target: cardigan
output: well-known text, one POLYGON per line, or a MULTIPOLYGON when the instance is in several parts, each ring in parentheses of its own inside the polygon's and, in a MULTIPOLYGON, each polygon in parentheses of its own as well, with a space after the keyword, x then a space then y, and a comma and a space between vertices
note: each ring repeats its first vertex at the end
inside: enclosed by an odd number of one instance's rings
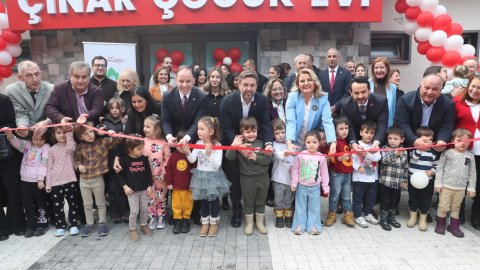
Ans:
POLYGON ((74 140, 72 131, 66 134, 66 143, 57 143, 51 147, 48 153, 48 160, 46 182, 46 188, 51 190, 51 187, 58 186, 69 183, 77 181, 74 168, 74 156, 76 144, 74 140))

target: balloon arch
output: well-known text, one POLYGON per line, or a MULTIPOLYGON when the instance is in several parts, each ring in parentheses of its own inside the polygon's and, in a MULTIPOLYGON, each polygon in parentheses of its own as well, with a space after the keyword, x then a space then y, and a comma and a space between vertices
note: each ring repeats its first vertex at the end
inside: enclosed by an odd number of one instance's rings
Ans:
POLYGON ((26 31, 10 30, 9 27, 8 16, 4 4, 0 1, 0 84, 2 83, 4 78, 9 78, 12 74, 12 68, 16 63, 16 57, 20 56, 22 52, 20 45, 22 41, 21 34, 26 31))

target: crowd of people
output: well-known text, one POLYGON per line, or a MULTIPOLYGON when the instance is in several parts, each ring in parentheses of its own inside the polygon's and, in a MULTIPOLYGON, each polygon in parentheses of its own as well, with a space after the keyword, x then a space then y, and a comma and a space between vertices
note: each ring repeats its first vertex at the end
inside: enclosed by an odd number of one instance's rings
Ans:
POLYGON ((425 231, 433 218, 429 215, 432 200, 437 208, 435 233, 444 234, 446 230, 458 237, 464 237, 459 227, 465 220, 465 196, 473 198, 471 221, 474 228, 480 231, 480 203, 476 182, 480 166, 480 141, 479 117, 480 107, 480 79, 477 60, 473 57, 454 69, 454 78, 449 79, 443 66, 427 67, 418 89, 404 93, 400 88, 400 70, 391 68, 387 58, 377 58, 372 62, 369 77, 367 65, 349 60, 341 67, 341 53, 333 47, 325 55, 326 70, 317 69, 312 55, 302 54, 295 57, 291 73, 289 64, 284 63, 270 67, 267 77, 257 73, 254 59, 245 60, 243 73, 233 73, 226 64, 206 70, 197 65, 181 66, 174 74, 171 59, 167 56, 149 81, 149 89, 142 87, 137 72, 126 69, 121 72, 117 82, 106 77, 107 59, 98 55, 89 63, 81 61, 70 63, 69 80, 56 85, 43 81, 40 66, 29 60, 18 64, 18 81, 7 86, 5 95, 0 93, 0 201, 7 211, 0 210, 0 240, 7 240, 10 234, 28 237, 45 235, 51 222, 56 228, 54 236, 77 235, 88 237, 95 229, 100 236, 108 236, 110 223, 129 223, 128 236, 133 241, 138 241, 141 235, 151 236, 155 229, 165 229, 169 223, 174 234, 190 232, 190 220, 200 225, 199 236, 217 236, 220 210, 232 209, 231 226, 240 227, 245 221, 244 234, 269 233, 265 225, 266 205, 273 207, 276 228, 290 227, 293 233, 319 235, 323 226, 333 226, 339 214, 345 226, 365 228, 379 224, 385 232, 402 226, 396 219, 402 189, 408 190, 409 217, 406 226, 425 231), (321 196, 328 197, 328 213, 324 222, 320 216, 321 196), (429 179, 423 189, 411 181, 419 172, 429 179), (69 211, 67 219, 63 209, 66 201, 69 211), (219 146, 230 146, 229 150, 221 150, 219 146), (379 212, 373 209, 379 202, 379 212))

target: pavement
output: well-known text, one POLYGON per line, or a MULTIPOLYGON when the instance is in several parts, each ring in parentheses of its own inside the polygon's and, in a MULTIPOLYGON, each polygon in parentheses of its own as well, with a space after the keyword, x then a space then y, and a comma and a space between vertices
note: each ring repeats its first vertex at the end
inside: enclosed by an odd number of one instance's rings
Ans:
MULTIPOLYGON (((53 225, 45 236, 28 238, 12 236, 7 240, 0 243, 0 270, 21 269, 248 269, 432 269, 480 269, 477 256, 480 252, 480 232, 471 227, 467 217, 467 223, 461 227, 465 234, 465 238, 459 239, 447 232, 444 236, 434 233, 435 223, 429 224, 427 232, 420 232, 417 227, 408 229, 405 225, 408 213, 406 200, 408 196, 404 191, 400 208, 400 214, 397 218, 403 226, 386 233, 377 224, 365 229, 359 227, 349 228, 340 223, 341 215, 337 215, 337 224, 328 228, 324 227, 320 235, 316 236, 305 234, 299 236, 295 235, 287 228, 279 229, 274 227, 273 209, 267 207, 267 227, 270 233, 261 236, 256 230, 252 236, 245 236, 242 228, 232 228, 229 223, 231 212, 222 210, 218 236, 214 237, 199 237, 198 232, 199 227, 192 224, 191 231, 187 234, 173 235, 171 226, 154 232, 152 237, 143 237, 137 242, 131 242, 127 236, 128 224, 110 224, 110 234, 102 238, 95 233, 87 238, 73 236, 55 237, 53 225)), ((322 217, 326 217, 328 200, 322 197, 322 217)), ((467 214, 472 201, 467 199, 467 214)))

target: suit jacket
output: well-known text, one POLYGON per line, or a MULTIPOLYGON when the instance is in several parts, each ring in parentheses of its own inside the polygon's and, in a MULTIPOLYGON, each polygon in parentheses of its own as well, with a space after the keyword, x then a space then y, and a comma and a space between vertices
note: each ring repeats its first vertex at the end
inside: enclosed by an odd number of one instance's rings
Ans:
POLYGON ((338 109, 341 105, 341 99, 344 97, 349 96, 350 84, 352 77, 351 72, 339 66, 335 75, 335 80, 333 88, 333 92, 330 85, 330 76, 328 68, 319 72, 319 78, 322 88, 323 92, 328 93, 328 98, 331 106, 335 105, 338 109))
POLYGON ((171 134, 172 136, 176 137, 178 131, 185 130, 186 134, 190 136, 192 142, 195 142, 197 137, 197 124, 200 118, 206 114, 207 102, 207 95, 200 89, 196 87, 193 87, 187 102, 187 109, 185 115, 182 109, 182 104, 178 88, 174 88, 171 92, 165 95, 162 102, 162 127, 165 135, 171 134))
MULTIPOLYGON (((225 145, 230 145, 233 141, 236 135, 240 135, 240 127, 239 125, 240 121, 243 117, 243 110, 241 100, 240 92, 236 91, 224 97, 220 107, 220 121, 223 133, 223 141, 225 145)), ((273 134, 267 108, 267 100, 265 96, 257 92, 254 95, 254 99, 251 104, 248 116, 256 119, 258 123, 258 134, 257 138, 261 140, 265 143, 273 141, 273 134)))
MULTIPOLYGON (((423 113, 422 104, 419 94, 419 90, 405 93, 398 101, 395 115, 394 124, 404 129, 406 146, 412 146, 417 138, 415 134, 416 129, 420 127, 423 113)), ((434 131, 434 142, 441 140, 445 142, 449 142, 453 131, 455 127, 455 107, 453 101, 444 95, 440 95, 433 105, 432 112, 427 126, 434 131)))
MULTIPOLYGON (((75 120, 80 116, 77 107, 77 102, 76 93, 70 81, 65 82, 57 85, 56 84, 52 92, 49 100, 45 108, 45 115, 52 120, 53 123, 58 123, 65 117, 69 117, 75 120)), ((104 102, 102 89, 89 82, 88 89, 88 93, 84 95, 84 102, 88 112, 88 121, 92 121, 96 126, 99 122, 99 118, 103 116, 104 108, 104 102)))
POLYGON ((53 89, 54 85, 47 82, 42 81, 39 88, 38 92, 35 96, 36 101, 35 104, 24 82, 16 82, 11 84, 6 87, 6 93, 12 102, 15 110, 16 122, 16 126, 32 126, 46 118, 44 111, 53 89))
MULTIPOLYGON (((279 115, 278 109, 274 107, 272 101, 267 99, 267 105, 269 113, 269 117, 270 121, 272 121, 277 118, 280 118, 279 115)), ((283 106, 284 111, 285 113, 286 99, 287 98, 284 98, 282 103, 281 106, 283 106)))
MULTIPOLYGON (((381 146, 383 145, 385 138, 388 122, 388 105, 387 98, 376 94, 370 93, 368 99, 366 114, 366 119, 374 122, 378 125, 375 133, 374 140, 379 141, 381 146)), ((349 127, 348 142, 357 141, 361 140, 360 133, 360 126, 363 121, 361 117, 358 105, 353 99, 352 97, 347 97, 342 100, 340 107, 340 115, 346 117, 349 121, 349 127)))
POLYGON ((283 81, 285 88, 288 94, 290 92, 292 87, 295 83, 296 77, 296 73, 293 73, 293 74, 286 77, 285 78, 283 81))
MULTIPOLYGON (((322 129, 325 131, 327 142, 329 143, 336 140, 335 130, 331 114, 330 106, 327 95, 324 95, 317 99, 312 96, 307 129, 308 132, 314 129, 322 129)), ((286 140, 296 141, 302 127, 305 113, 304 97, 300 92, 296 91, 289 94, 286 104, 286 140)))
POLYGON ((258 80, 256 92, 261 93, 263 93, 264 86, 268 83, 268 78, 257 72, 258 78, 258 80))

